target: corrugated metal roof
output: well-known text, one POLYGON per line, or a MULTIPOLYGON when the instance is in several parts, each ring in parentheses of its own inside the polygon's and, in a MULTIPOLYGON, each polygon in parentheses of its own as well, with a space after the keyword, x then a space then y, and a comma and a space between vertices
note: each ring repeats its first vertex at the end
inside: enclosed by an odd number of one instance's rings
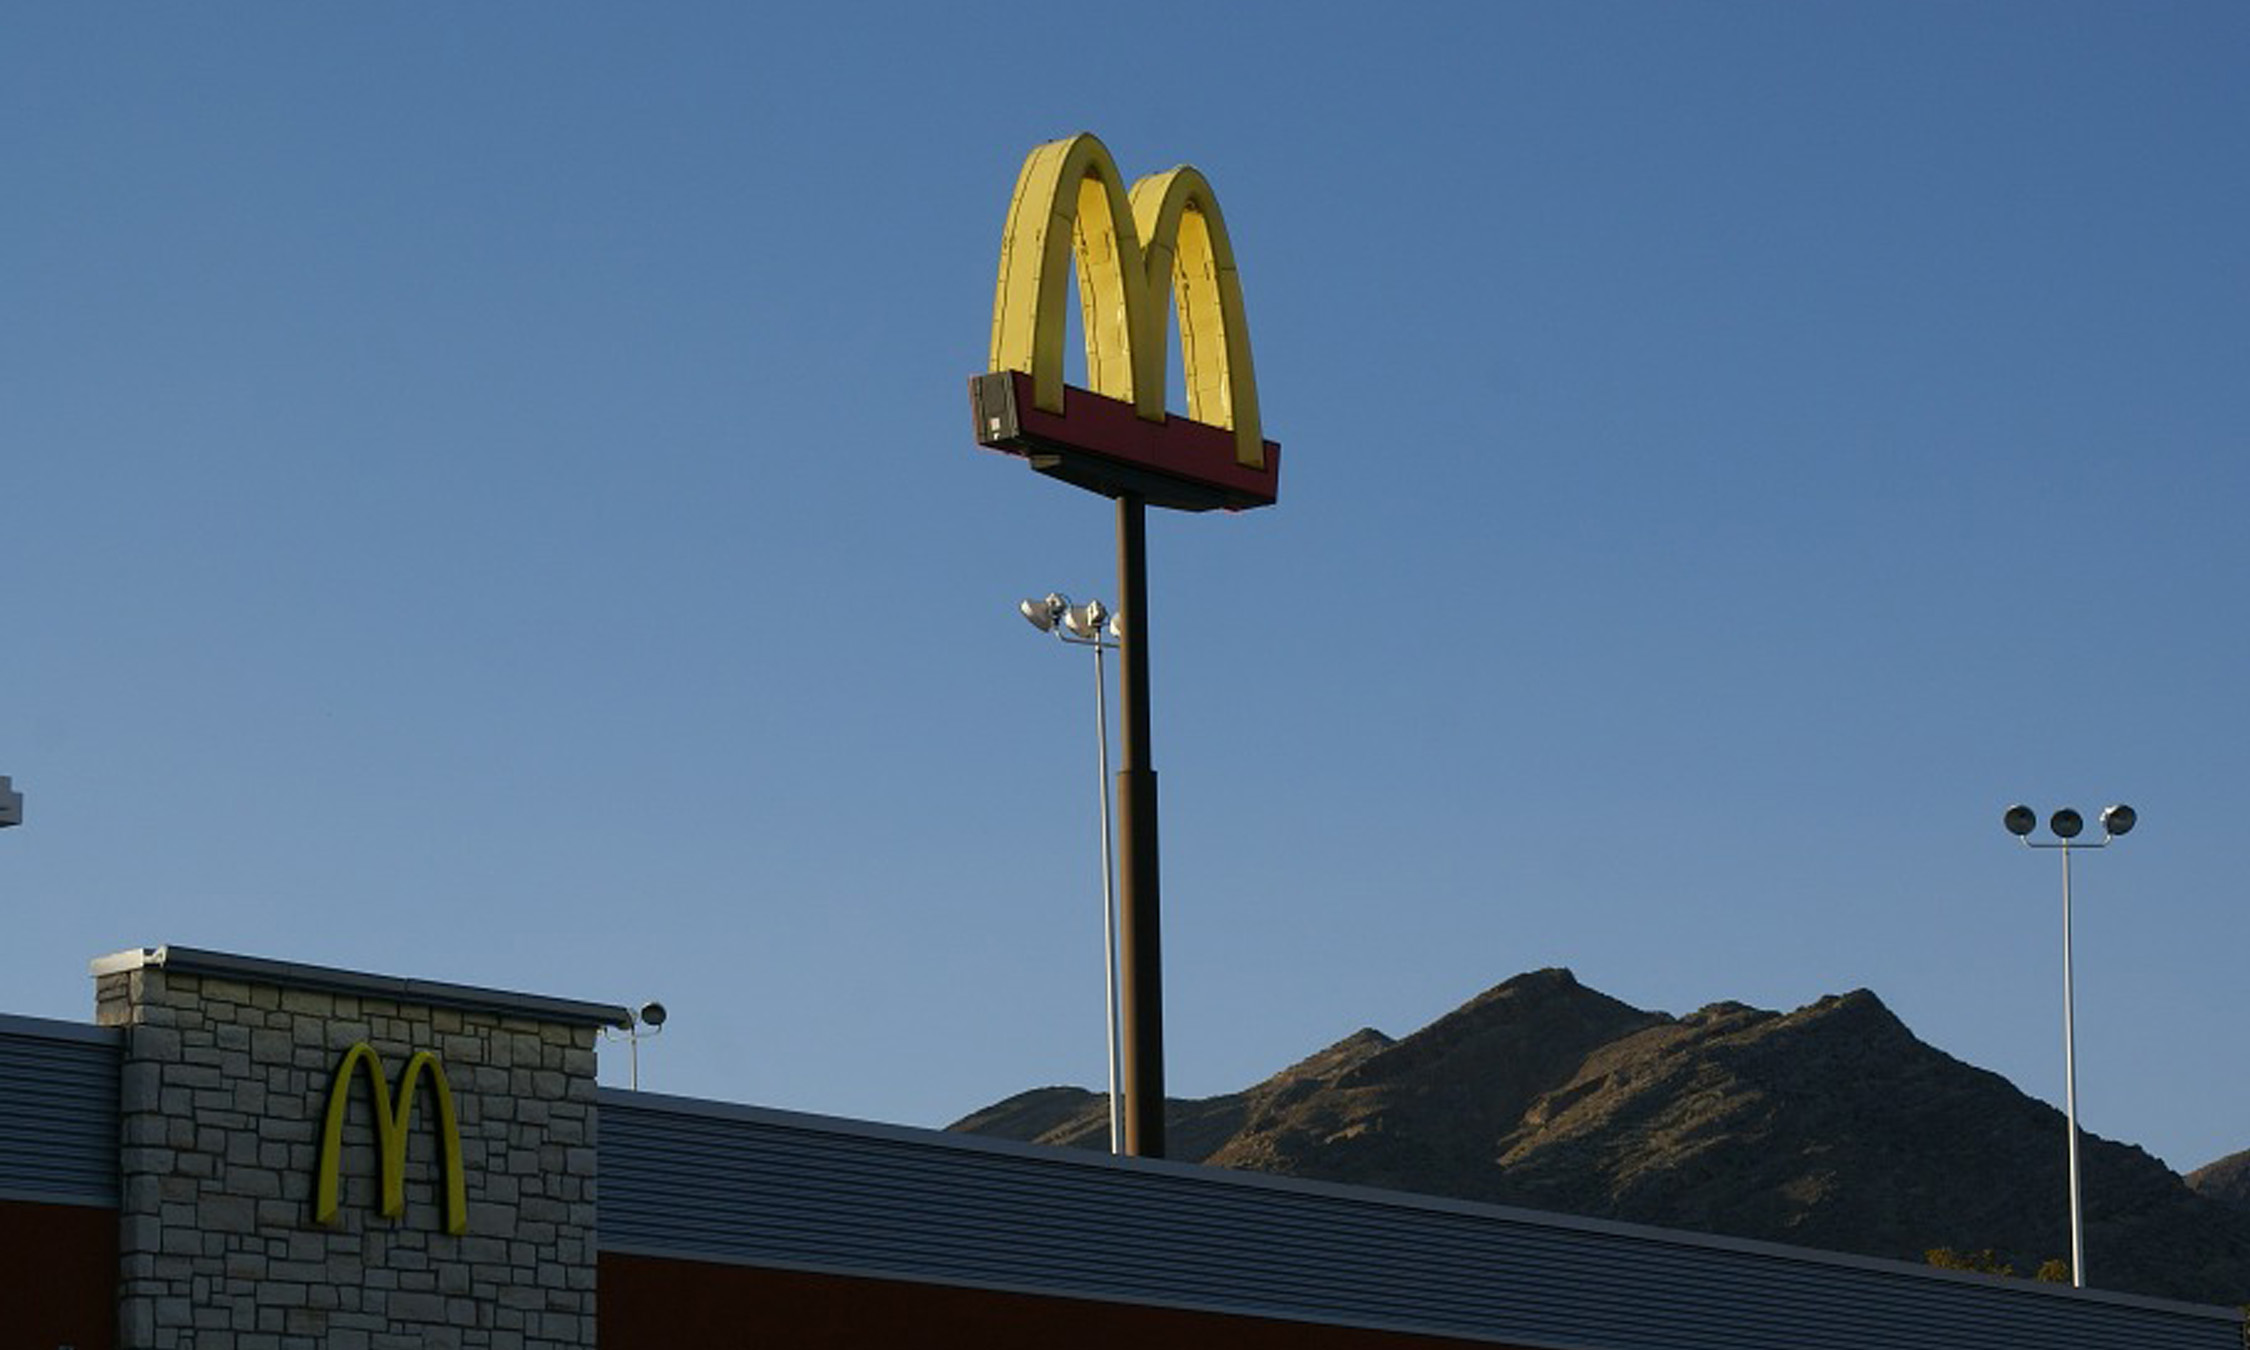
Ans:
POLYGON ((0 1198, 113 1206, 118 1203, 120 1034, 113 1029, 0 1014, 0 1170, 0 1198))
POLYGON ((994 1287, 1582 1350, 2033 1350, 2241 1350, 2240 1319, 2228 1310, 1932 1270, 1920 1266, 1386 1192, 634 1093, 601 1093, 599 1243, 606 1250, 994 1287))

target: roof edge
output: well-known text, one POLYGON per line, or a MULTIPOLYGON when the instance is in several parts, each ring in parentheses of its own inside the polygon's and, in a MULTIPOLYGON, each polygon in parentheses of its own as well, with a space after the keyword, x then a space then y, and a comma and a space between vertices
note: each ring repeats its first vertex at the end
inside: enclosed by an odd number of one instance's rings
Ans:
POLYGON ((630 1026, 632 1017, 624 1006, 340 969, 175 945, 130 949, 94 959, 89 966, 94 977, 158 967, 176 973, 354 996, 371 997, 576 1026, 630 1026))

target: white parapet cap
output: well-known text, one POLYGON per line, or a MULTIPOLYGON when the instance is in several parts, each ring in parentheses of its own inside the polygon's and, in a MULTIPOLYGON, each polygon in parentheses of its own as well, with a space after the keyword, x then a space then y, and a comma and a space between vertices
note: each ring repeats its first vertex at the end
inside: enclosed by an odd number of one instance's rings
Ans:
POLYGON ((124 950, 94 959, 90 964, 94 977, 159 967, 174 973, 342 995, 375 998, 559 1024, 628 1027, 633 1023, 626 1007, 456 984, 368 973, 171 945, 124 950))

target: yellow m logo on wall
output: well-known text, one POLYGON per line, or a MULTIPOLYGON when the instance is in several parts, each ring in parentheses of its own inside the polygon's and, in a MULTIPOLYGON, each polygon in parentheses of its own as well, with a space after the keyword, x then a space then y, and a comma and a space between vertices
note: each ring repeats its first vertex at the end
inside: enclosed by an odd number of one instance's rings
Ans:
POLYGON ((337 1069, 327 1105, 319 1157, 314 1216, 319 1224, 332 1225, 337 1219, 343 1128, 357 1069, 363 1068, 370 1087, 379 1161, 380 1213, 394 1219, 404 1215, 408 1134, 417 1088, 426 1073, 436 1099, 440 1162, 444 1178, 445 1230, 454 1235, 466 1232, 468 1221, 458 1124, 448 1082, 436 1056, 426 1051, 412 1054, 401 1073, 395 1097, 375 1051, 367 1043, 357 1043, 346 1052, 337 1069))
POLYGON ((1036 147, 1021 170, 1005 226, 994 313, 989 369, 1029 373, 1038 409, 1063 413, 1067 278, 1075 257, 1091 392, 1131 403, 1145 421, 1165 421, 1168 312, 1177 307, 1189 419, 1234 431, 1237 464, 1264 469, 1265 453, 1241 287, 1229 238, 1213 192, 1201 173, 1187 166, 1141 179, 1127 193, 1112 155, 1097 137, 1084 133, 1036 147))

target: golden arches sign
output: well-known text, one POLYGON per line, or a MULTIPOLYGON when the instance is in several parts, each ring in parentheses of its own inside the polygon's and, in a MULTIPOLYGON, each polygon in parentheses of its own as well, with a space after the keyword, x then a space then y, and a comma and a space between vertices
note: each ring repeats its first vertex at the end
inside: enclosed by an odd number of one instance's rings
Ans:
POLYGON ((443 1170, 445 1231, 458 1235, 469 1227, 458 1124, 447 1078, 436 1056, 426 1050, 412 1055, 401 1072, 395 1099, 376 1051, 364 1042, 351 1045, 340 1062, 328 1098, 318 1162, 314 1217, 322 1225, 334 1225, 338 1214, 343 1127, 357 1069, 364 1068, 370 1087, 379 1161, 380 1213, 393 1219, 404 1215, 408 1134, 417 1087, 426 1072, 436 1100, 440 1166, 443 1170))
POLYGON ((1034 407, 1049 413, 1063 413, 1066 280, 1075 258, 1091 392, 1130 403, 1143 421, 1164 422, 1169 311, 1178 311, 1189 419, 1233 431, 1235 463, 1246 469, 1268 468, 1242 293, 1228 231, 1208 181, 1187 165, 1141 179, 1127 191, 1112 155, 1095 135, 1083 133, 1034 148, 1021 169, 1006 221, 995 300, 989 370, 1024 372, 1032 378, 1034 407))

